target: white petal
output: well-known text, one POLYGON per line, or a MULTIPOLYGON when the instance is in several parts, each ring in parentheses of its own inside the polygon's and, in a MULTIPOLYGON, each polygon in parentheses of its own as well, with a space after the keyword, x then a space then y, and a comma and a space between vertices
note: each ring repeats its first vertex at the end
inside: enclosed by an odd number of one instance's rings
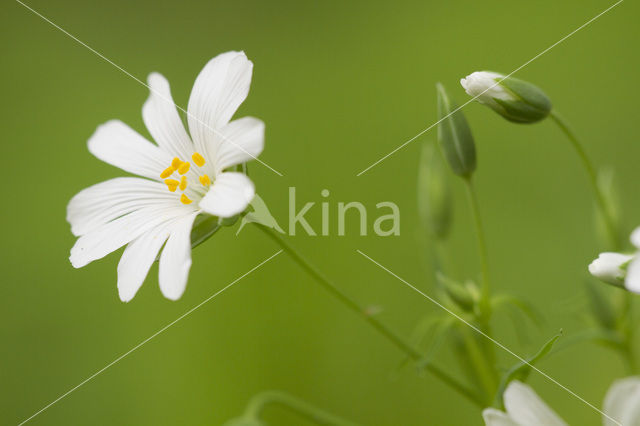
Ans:
POLYGON ((229 121, 239 106, 245 99, 248 93, 250 85, 253 65, 247 58, 243 52, 228 52, 219 55, 208 62, 196 79, 190 97, 188 105, 188 123, 191 136, 197 151, 209 158, 213 158, 207 151, 207 145, 215 145, 214 135, 222 129, 229 121))
POLYGON ((627 269, 627 273, 624 285, 626 289, 630 291, 635 293, 640 294, 640 255, 636 255, 636 257, 629 265, 627 269))
POLYGON ((551 408, 547 406, 533 390, 532 388, 518 381, 512 381, 508 386, 504 394, 504 402, 508 415, 518 424, 524 426, 537 426, 541 425, 550 426, 562 426, 566 424, 551 408))
POLYGON ((630 237, 630 239, 632 243, 636 248, 640 249, 640 227, 637 227, 632 233, 630 237))
POLYGON ((600 254, 588 267, 589 272, 595 277, 610 284, 620 286, 624 283, 625 272, 622 268, 622 266, 631 260, 634 256, 611 252, 606 252, 600 254))
POLYGON ((70 261, 75 268, 82 267, 93 261, 101 258, 123 246, 153 228, 165 222, 187 214, 194 209, 179 205, 171 208, 161 207, 145 208, 137 210, 103 225, 89 233, 80 237, 71 250, 70 261))
POLYGON ((244 211, 252 200, 255 194, 255 187, 249 178, 245 174, 234 172, 227 172, 218 175, 208 192, 199 203, 199 207, 203 210, 212 215, 225 218, 233 216, 244 211))
POLYGON ((172 158, 169 154, 150 142, 119 120, 112 120, 104 124, 100 125, 88 141, 89 151, 99 159, 131 173, 157 180, 161 172, 169 166, 172 158))
MULTIPOLYGON (((626 426, 636 425, 640 424, 640 378, 636 377, 631 377, 615 381, 608 391, 603 404, 603 409, 606 414, 621 424, 626 426)), ((603 421, 606 426, 613 426, 618 424, 608 418, 603 416, 603 421)))
POLYGON ((482 415, 486 426, 518 426, 518 424, 514 421, 505 413, 494 408, 487 408, 483 410, 482 415))
POLYGON ((461 85, 470 96, 474 97, 478 96, 477 101, 490 105, 496 105, 494 99, 507 100, 513 100, 514 96, 500 85, 496 84, 500 79, 504 78, 504 75, 498 73, 485 71, 478 71, 480 72, 475 72, 460 80, 461 85))
POLYGON ((172 300, 176 300, 180 298, 185 290, 189 271, 191 266, 191 231, 193 222, 198 213, 194 213, 180 220, 172 227, 170 235, 160 257, 159 270, 159 286, 164 296, 172 300))
POLYGON ((176 194, 169 192, 166 186, 162 183, 134 177, 121 177, 102 182, 82 190, 72 198, 67 207, 67 220, 71 225, 72 233, 77 236, 85 234, 117 218, 144 207, 157 206, 168 206, 175 205, 177 200, 176 194))
POLYGON ((135 295, 143 283, 146 277, 162 246, 168 238, 170 229, 168 225, 164 224, 147 232, 128 244, 124 251, 117 268, 117 286, 120 298, 124 302, 130 301, 135 295))
POLYGON ((251 117, 245 117, 228 123, 221 131, 221 135, 216 137, 217 147, 211 147, 210 152, 215 162, 215 168, 216 172, 221 172, 226 168, 255 159, 262 151, 264 147, 264 124, 261 120, 251 117))
POLYGON ((169 82, 159 73, 151 73, 148 78, 148 84, 150 88, 150 95, 143 107, 142 113, 144 122, 146 126, 153 138, 160 147, 172 156, 176 156, 180 158, 184 161, 189 161, 191 155, 194 151, 193 145, 187 133, 181 120, 171 95, 169 82))

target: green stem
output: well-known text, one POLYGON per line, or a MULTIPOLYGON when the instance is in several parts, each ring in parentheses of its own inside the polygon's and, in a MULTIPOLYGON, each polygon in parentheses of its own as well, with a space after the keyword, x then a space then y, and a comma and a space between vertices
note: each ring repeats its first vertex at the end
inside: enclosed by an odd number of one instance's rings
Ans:
POLYGON ((620 250, 621 245, 619 236, 610 206, 607 205, 607 201, 598 184, 598 177, 596 169, 586 153, 585 149, 568 125, 555 111, 551 111, 550 116, 557 125, 568 138, 579 157, 588 175, 591 187, 599 209, 604 221, 610 241, 613 250, 620 250))
MULTIPOLYGON (((423 360, 423 355, 417 350, 407 343, 385 325, 369 314, 354 300, 343 292, 326 277, 314 266, 304 258, 290 245, 273 230, 260 225, 256 225, 273 240, 303 269, 307 272, 327 291, 348 308, 358 315, 379 333, 410 357, 414 361, 419 362, 423 360)), ((484 407, 484 403, 477 395, 440 368, 430 363, 423 366, 427 370, 439 379, 457 391, 469 400, 480 407, 484 407)))
POLYGON ((355 423, 345 420, 323 410, 313 406, 302 400, 285 393, 276 391, 267 391, 254 396, 250 401, 245 412, 245 417, 251 419, 259 419, 263 411, 267 405, 279 405, 284 407, 317 424, 323 425, 342 426, 355 426, 355 423))
POLYGON ((490 289, 489 272, 487 251, 485 235, 480 213, 478 198, 473 184, 471 178, 465 179, 468 196, 472 211, 477 238, 478 251, 481 265, 481 310, 486 320, 490 317, 490 289))
POLYGON ((482 344, 478 342, 475 335, 464 325, 461 329, 461 333, 467 349, 466 354, 469 360, 474 367, 475 373, 481 385, 485 392, 490 404, 498 386, 498 378, 492 362, 487 358, 487 348, 482 344))
MULTIPOLYGON (((551 111, 550 116, 571 142, 583 165, 588 175, 591 187, 600 213, 603 218, 612 249, 618 252, 622 246, 619 232, 613 216, 611 207, 607 203, 607 199, 598 184, 598 177, 596 169, 591 161, 582 145, 575 134, 568 125, 555 111, 551 111)), ((621 330, 623 336, 625 340, 625 349, 622 355, 627 359, 629 370, 634 371, 637 369, 635 361, 633 347, 633 330, 629 328, 628 330, 621 330)), ((629 308, 631 301, 631 294, 625 291, 618 302, 619 308, 623 310, 623 317, 631 317, 629 308)), ((630 318, 628 318, 626 327, 629 327, 630 322, 630 318)))
MULTIPOLYGON (((488 253, 484 228, 481 217, 477 194, 471 177, 464 180, 472 212, 477 238, 477 243, 481 269, 481 295, 479 303, 479 312, 476 316, 479 326, 487 335, 491 336, 491 330, 490 319, 492 314, 491 297, 491 288, 489 274, 488 257, 488 253)), ((497 387, 498 379, 498 372, 495 367, 495 348, 491 342, 485 340, 481 345, 483 351, 485 368, 481 371, 487 371, 491 373, 491 380, 484 379, 485 389, 490 398, 497 387)))

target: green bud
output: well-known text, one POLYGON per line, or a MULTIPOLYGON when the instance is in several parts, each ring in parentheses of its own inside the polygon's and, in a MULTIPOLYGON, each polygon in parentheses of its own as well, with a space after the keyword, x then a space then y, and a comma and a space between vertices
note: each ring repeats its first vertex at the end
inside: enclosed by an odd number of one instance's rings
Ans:
POLYGON ((471 281, 467 281, 465 284, 461 284, 447 277, 443 273, 438 273, 437 278, 447 295, 458 307, 467 312, 473 311, 479 298, 479 292, 475 285, 471 281))
POLYGON ((547 117, 552 109, 552 103, 545 93, 535 85, 525 81, 493 72, 482 71, 473 73, 460 81, 462 86, 469 95, 475 98, 481 103, 487 105, 507 120, 518 123, 534 123, 547 117))
POLYGON ((450 186, 446 176, 443 161, 433 143, 429 141, 423 145, 418 173, 418 209, 421 221, 429 234, 434 238, 443 239, 447 236, 451 226, 452 212, 452 199, 450 186))
POLYGON ((438 139, 442 150, 453 172, 458 175, 464 177, 470 177, 476 168, 476 153, 474 140, 467 122, 463 114, 451 100, 442 84, 438 83, 436 87, 438 92, 438 112, 440 121, 438 125, 438 139))

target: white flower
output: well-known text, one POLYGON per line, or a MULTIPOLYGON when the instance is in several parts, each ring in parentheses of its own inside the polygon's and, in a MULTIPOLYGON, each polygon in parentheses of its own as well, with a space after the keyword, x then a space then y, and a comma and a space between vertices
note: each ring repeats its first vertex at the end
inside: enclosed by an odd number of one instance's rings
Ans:
POLYGON ((460 80, 461 85, 469 95, 486 105, 508 120, 517 123, 534 123, 547 117, 552 109, 551 101, 541 89, 528 82, 498 73, 486 71, 475 72, 460 80))
MULTIPOLYGON (((493 408, 488 408, 483 411, 483 418, 487 426, 550 426, 566 424, 554 411, 550 409, 530 387, 518 381, 512 381, 504 393, 504 401, 506 413, 493 408)), ((640 377, 629 377, 615 381, 609 389, 604 400, 602 421, 604 426, 640 426, 640 377)))
POLYGON ((159 259, 159 285, 164 296, 173 300, 179 299, 184 292, 191 263, 190 233, 195 217, 202 213, 225 218, 234 216, 245 210, 255 195, 254 185, 245 174, 228 170, 233 166, 249 161, 261 153, 264 143, 264 123, 256 118, 246 117, 229 121, 248 94, 253 65, 242 52, 226 52, 210 60, 197 77, 188 102, 188 135, 172 100, 168 81, 158 73, 149 74, 148 81, 151 91, 142 111, 144 123, 157 145, 150 142, 121 121, 113 120, 99 126, 88 142, 89 151, 100 159, 140 177, 121 177, 97 184, 78 193, 70 202, 67 209, 67 219, 74 235, 79 237, 71 251, 70 261, 77 269, 126 245, 117 269, 117 285, 121 300, 130 301, 142 284, 159 251, 164 247, 159 259))
POLYGON ((626 254, 610 252, 601 253, 588 267, 590 273, 605 282, 618 286, 622 286, 628 290, 635 293, 640 293, 640 226, 632 232, 630 240, 637 250, 636 254, 626 254))
POLYGON ((500 106, 495 99, 506 101, 514 101, 518 99, 515 96, 497 83, 506 76, 498 73, 486 71, 477 71, 460 80, 460 83, 465 90, 467 94, 475 98, 477 96, 478 101, 489 106, 499 108, 500 106))
POLYGON ((628 377, 614 382, 608 391, 604 401, 603 411, 608 415, 603 417, 603 424, 606 426, 616 426, 621 423, 624 426, 635 426, 640 425, 640 377, 628 377), (611 418, 616 420, 615 423, 611 418))
POLYGON ((512 381, 507 387, 503 396, 506 413, 494 408, 486 408, 482 413, 486 426, 562 426, 567 424, 532 390, 532 388, 518 381, 512 381))

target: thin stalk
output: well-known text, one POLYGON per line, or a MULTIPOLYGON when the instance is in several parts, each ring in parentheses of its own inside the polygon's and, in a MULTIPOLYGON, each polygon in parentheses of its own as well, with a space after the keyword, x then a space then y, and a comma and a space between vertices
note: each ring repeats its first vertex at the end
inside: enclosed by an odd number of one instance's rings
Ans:
MULTIPOLYGON (((599 210, 604 221, 611 245, 612 250, 619 251, 622 246, 619 232, 613 216, 611 207, 607 203, 607 199, 602 192, 598 183, 598 178, 596 169, 587 154, 583 146, 569 126, 556 112, 552 110, 550 116, 563 133, 567 136, 579 157, 588 175, 590 184, 599 210)), ((637 368, 633 348, 633 333, 632 329, 620 330, 625 340, 625 350, 622 351, 624 356, 627 360, 629 370, 635 372, 637 368)), ((623 317, 629 317, 626 326, 629 327, 631 312, 629 308, 631 303, 631 294, 624 291, 618 302, 619 308, 623 310, 623 317)))
MULTIPOLYGON (((481 217, 477 194, 470 176, 465 181, 469 203, 471 207, 477 238, 478 253, 480 261, 481 275, 481 295, 479 303, 479 313, 476 317, 480 327, 487 335, 491 335, 491 330, 490 319, 492 314, 491 301, 491 287, 489 275, 488 257, 488 253, 484 228, 481 217)), ((491 372, 493 377, 491 382, 485 382, 485 387, 489 396, 494 389, 492 382, 497 386, 498 378, 498 372, 495 367, 495 348, 490 342, 486 341, 480 346, 483 350, 485 368, 483 370, 491 372)))
MULTIPOLYGON (((260 225, 257 225, 263 232, 273 240, 303 269, 310 275, 328 292, 347 307, 359 316, 379 333, 412 359, 417 362, 422 361, 424 357, 420 352, 407 343, 394 332, 385 325, 369 314, 353 299, 344 293, 282 238, 271 229, 260 225)), ((429 363, 423 366, 428 371, 472 402, 480 407, 484 407, 484 403, 477 395, 446 372, 433 364, 429 363)))
POLYGON ((466 355, 471 362, 475 369, 475 373, 477 376, 481 385, 484 390, 489 401, 492 399, 498 386, 497 377, 496 373, 491 361, 487 358, 486 347, 480 344, 465 324, 460 330, 467 350, 466 355))
POLYGON ((555 123, 567 137, 581 160, 582 164, 588 175, 590 184, 592 190, 597 204, 605 223, 605 225, 613 250, 620 250, 621 246, 620 239, 610 206, 607 205, 607 201, 598 184, 598 178, 596 169, 587 154, 583 146, 580 142, 575 134, 568 125, 555 111, 551 111, 550 116, 555 123))
POLYGON ((487 320, 490 315, 490 286, 488 260, 486 241, 483 224, 481 218, 478 199, 472 180, 469 178, 465 180, 468 197, 472 212, 477 238, 477 243, 481 269, 481 309, 487 320))
POLYGON ((271 405, 280 405, 317 424, 323 425, 340 426, 355 426, 356 424, 341 418, 316 407, 300 399, 285 393, 276 391, 267 391, 254 396, 250 401, 245 412, 245 417, 251 419, 259 419, 266 406, 271 405))

